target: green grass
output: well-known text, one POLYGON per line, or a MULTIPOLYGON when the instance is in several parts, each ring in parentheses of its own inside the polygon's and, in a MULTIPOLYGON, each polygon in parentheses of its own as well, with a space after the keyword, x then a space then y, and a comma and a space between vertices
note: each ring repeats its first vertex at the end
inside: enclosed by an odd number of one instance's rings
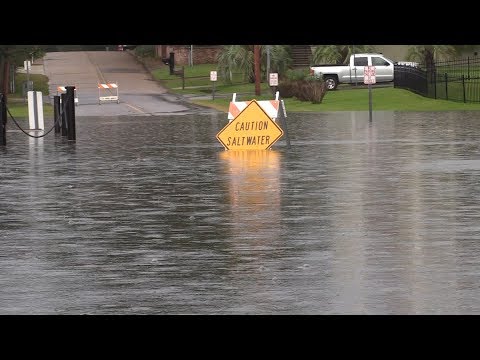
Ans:
MULTIPOLYGON (((166 88, 173 93, 186 94, 195 94, 200 95, 211 94, 213 86, 213 84, 210 80, 210 71, 218 71, 216 64, 199 64, 192 66, 184 66, 185 76, 185 89, 182 90, 182 78, 178 75, 170 75, 168 66, 164 66, 152 71, 153 78, 161 83, 166 88)), ((226 94, 234 92, 254 92, 254 88, 255 84, 246 82, 243 78, 242 74, 236 72, 232 74, 232 80, 229 84, 222 78, 220 73, 216 73, 218 81, 215 84, 215 92, 220 94, 224 93, 226 94)), ((262 84, 262 90, 268 91, 268 84, 262 84)), ((176 71, 182 68, 177 66, 176 71)))
MULTIPOLYGON (((480 104, 441 100, 423 97, 407 90, 390 87, 374 88, 372 92, 373 110, 382 111, 386 110, 411 111, 437 111, 460 110, 480 110, 480 104)), ((369 111, 368 88, 355 89, 350 86, 346 86, 335 91, 331 91, 326 94, 321 104, 312 104, 308 102, 302 102, 293 98, 284 99, 287 110, 296 112, 303 111, 317 112, 322 111, 369 111)), ((199 64, 194 66, 185 66, 185 90, 181 89, 181 77, 176 75, 169 75, 169 66, 155 70, 152 74, 156 80, 160 81, 162 85, 172 92, 182 94, 212 96, 212 83, 209 79, 210 70, 216 70, 216 64, 199 64)), ((256 99, 260 100, 273 99, 273 95, 267 83, 261 83, 261 96, 255 96, 255 84, 245 82, 239 74, 235 74, 232 84, 227 84, 219 78, 215 86, 215 100, 208 99, 191 99, 194 103, 227 112, 233 93, 237 93, 237 101, 256 99)), ((462 100, 458 86, 452 83, 449 87, 449 96, 456 100, 462 100)), ((442 90, 437 89, 440 97, 442 90)))
MULTIPOLYGON (((394 88, 372 88, 372 107, 373 111, 438 111, 463 110, 480 110, 480 104, 464 103, 426 98, 406 90, 394 88)), ((314 104, 307 102, 302 102, 292 98, 284 99, 286 110, 294 112, 308 111, 313 112, 336 111, 369 111, 369 98, 368 89, 352 89, 350 90, 339 90, 327 92, 321 104, 314 104)), ((194 100, 196 104, 215 108, 221 111, 227 112, 231 98, 224 99, 206 100, 194 100)), ((252 100, 254 97, 250 99, 237 99, 240 100, 252 100)), ((266 98, 274 98, 271 96, 266 98)))
MULTIPOLYGON (((465 95, 467 102, 469 99, 478 100, 479 98, 479 86, 480 84, 478 80, 469 81, 465 80, 463 85, 462 81, 454 81, 448 82, 448 89, 446 89, 445 82, 437 82, 436 87, 436 93, 438 98, 446 99, 448 94, 448 99, 450 100, 463 102, 464 94, 464 88, 465 90, 465 95)), ((433 98, 435 95, 435 87, 432 83, 429 87, 429 93, 433 98)))
MULTIPOLYGON (((22 73, 17 73, 15 76, 15 93, 11 94, 8 94, 7 101, 7 105, 10 112, 15 118, 28 118, 28 104, 24 101, 23 94, 22 84, 27 81, 27 75, 22 73)), ((48 77, 44 75, 38 74, 30 74, 29 78, 33 83, 33 91, 41 91, 43 95, 49 95, 48 82, 48 77)), ((53 106, 50 104, 43 104, 44 112, 44 116, 47 117, 53 116, 53 106)))
MULTIPOLYGON (((48 82, 48 77, 44 75, 40 74, 29 74, 29 80, 33 82, 33 90, 42 92, 43 95, 49 95, 48 82)), ((15 97, 22 98, 22 84, 27 81, 27 75, 23 73, 17 73, 15 77, 15 93, 8 96, 11 97, 15 97)))
MULTIPOLYGON (((23 103, 12 102, 8 102, 8 109, 13 117, 17 119, 18 118, 28 118, 28 105, 23 103)), ((54 113, 53 110, 53 106, 49 104, 43 104, 43 109, 44 117, 53 117, 54 113)), ((8 114, 7 113, 7 117, 10 118, 8 114)))
MULTIPOLYGON (((406 90, 390 87, 374 88, 372 92, 373 111, 438 111, 461 110, 480 110, 480 103, 467 103, 426 98, 406 90)), ((302 102, 292 98, 284 99, 287 111, 296 112, 308 111, 313 112, 336 111, 368 111, 368 88, 354 89, 346 87, 335 91, 329 91, 325 96, 321 104, 312 104, 308 102, 302 102)), ((210 71, 217 70, 217 64, 200 64, 193 66, 185 66, 185 90, 181 89, 182 84, 180 75, 170 75, 168 65, 152 71, 152 76, 171 92, 186 94, 202 95, 210 97, 212 93, 212 83, 210 79, 210 71)), ((261 83, 261 96, 255 96, 255 84, 246 82, 242 78, 241 74, 234 73, 232 84, 226 84, 220 77, 215 86, 216 100, 191 100, 197 104, 214 108, 227 113, 233 93, 237 93, 237 100, 241 101, 254 99, 258 100, 273 99, 273 95, 267 83, 261 83)), ((16 74, 16 93, 9 95, 9 109, 14 117, 28 117, 28 108, 22 98, 22 84, 26 79, 26 74, 16 74)), ((30 78, 34 83, 34 90, 41 91, 44 95, 48 95, 48 78, 43 75, 31 74, 30 78)), ((53 116, 53 107, 49 104, 44 104, 44 116, 53 116)), ((449 96, 458 96, 458 89, 449 84, 449 96)), ((437 87, 440 96, 441 89, 437 87)))

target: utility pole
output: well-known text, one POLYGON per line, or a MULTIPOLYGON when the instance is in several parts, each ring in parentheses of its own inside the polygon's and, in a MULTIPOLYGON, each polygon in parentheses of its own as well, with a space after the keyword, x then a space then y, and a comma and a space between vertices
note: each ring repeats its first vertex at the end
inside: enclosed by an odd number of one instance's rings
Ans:
POLYGON ((254 45, 254 62, 255 82, 255 93, 256 97, 261 95, 261 90, 260 86, 261 80, 260 59, 260 46, 258 45, 254 45))
POLYGON ((267 58, 266 73, 266 80, 267 84, 269 83, 270 67, 270 45, 266 45, 266 54, 267 58))

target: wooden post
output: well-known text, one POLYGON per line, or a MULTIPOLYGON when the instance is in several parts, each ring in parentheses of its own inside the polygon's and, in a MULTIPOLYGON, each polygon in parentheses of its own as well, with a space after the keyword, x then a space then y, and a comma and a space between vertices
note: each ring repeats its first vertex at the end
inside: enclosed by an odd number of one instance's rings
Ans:
POLYGON ((260 46, 258 45, 254 45, 254 62, 255 82, 255 95, 260 97, 261 93, 261 86, 260 88, 261 81, 261 77, 260 62, 261 64, 260 57, 260 46))

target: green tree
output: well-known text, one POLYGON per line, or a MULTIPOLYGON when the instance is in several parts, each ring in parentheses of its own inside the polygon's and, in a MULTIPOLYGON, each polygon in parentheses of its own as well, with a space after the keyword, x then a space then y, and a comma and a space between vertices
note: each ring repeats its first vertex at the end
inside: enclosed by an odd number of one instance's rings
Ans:
POLYGON ((37 45, 0 45, 0 91, 6 95, 8 92, 9 74, 10 64, 14 64, 16 66, 22 65, 24 60, 34 58, 41 58, 44 54, 44 47, 37 45))
MULTIPOLYGON (((293 62, 292 60, 291 47, 290 45, 270 45, 270 72, 277 72, 280 77, 284 76, 291 67, 293 62)), ((267 68, 267 47, 262 45, 262 70, 264 71, 264 75, 267 76, 266 72, 267 68)))
POLYGON ((218 70, 223 78, 228 82, 231 81, 232 72, 238 71, 243 74, 243 79, 254 83, 254 64, 253 45, 227 45, 222 49, 217 58, 218 66, 218 70))
POLYGON ((412 61, 417 61, 425 65, 428 74, 432 74, 435 70, 435 61, 443 59, 447 59, 454 56, 458 54, 457 50, 454 46, 450 45, 412 45, 408 47, 407 54, 407 60, 412 61))
MULTIPOLYGON (((218 70, 221 75, 227 82, 231 81, 231 73, 237 71, 242 73, 244 81, 255 82, 253 45, 226 45, 217 57, 218 66, 218 70)), ((292 62, 290 46, 282 45, 270 45, 270 72, 278 72, 280 76, 288 70, 292 62)), ((261 52, 262 77, 266 78, 267 50, 265 45, 260 45, 261 52)))
POLYGON ((356 53, 370 53, 375 51, 375 47, 371 45, 316 45, 312 55, 312 59, 313 63, 318 64, 323 63, 344 64, 348 63, 350 56, 356 53))

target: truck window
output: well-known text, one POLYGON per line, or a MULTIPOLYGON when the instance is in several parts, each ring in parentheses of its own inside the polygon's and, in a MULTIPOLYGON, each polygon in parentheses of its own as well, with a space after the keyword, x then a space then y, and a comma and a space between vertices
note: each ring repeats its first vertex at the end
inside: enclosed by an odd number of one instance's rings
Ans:
POLYGON ((362 67, 364 66, 368 66, 368 58, 366 57, 356 57, 355 55, 354 62, 354 66, 358 66, 362 67))
POLYGON ((379 57, 372 57, 372 66, 387 66, 390 64, 387 61, 379 57))

